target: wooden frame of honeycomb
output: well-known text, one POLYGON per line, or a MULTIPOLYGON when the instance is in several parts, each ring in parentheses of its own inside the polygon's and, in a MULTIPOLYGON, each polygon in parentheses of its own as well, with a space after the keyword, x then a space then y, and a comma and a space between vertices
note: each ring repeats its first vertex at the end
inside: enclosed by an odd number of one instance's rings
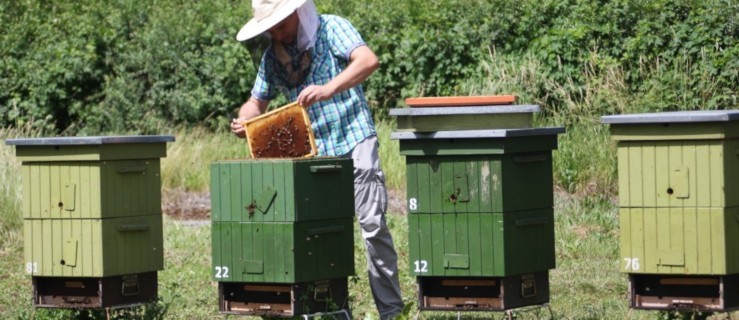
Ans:
POLYGON ((293 102, 242 123, 246 131, 247 141, 252 158, 311 158, 317 154, 314 135, 309 116, 306 110, 296 102, 293 102))

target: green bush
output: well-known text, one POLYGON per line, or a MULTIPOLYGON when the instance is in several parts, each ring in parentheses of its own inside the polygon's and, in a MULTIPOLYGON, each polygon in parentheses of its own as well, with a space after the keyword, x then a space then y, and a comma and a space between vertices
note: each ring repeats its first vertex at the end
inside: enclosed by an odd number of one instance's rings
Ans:
MULTIPOLYGON (((630 95, 646 97, 644 111, 735 108, 739 78, 739 4, 732 0, 687 1, 595 0, 378 0, 372 1, 316 0, 320 12, 337 14, 350 19, 379 57, 383 66, 364 84, 369 100, 381 118, 388 108, 402 106, 404 97, 417 96, 474 94, 463 87, 471 80, 481 79, 487 57, 532 57, 539 62, 538 77, 544 79, 525 91, 544 107, 545 115, 560 115, 570 110, 568 103, 588 100, 588 72, 603 73, 619 68, 630 95)), ((173 0, 128 2, 118 1, 37 2, 25 0, 0 3, 0 17, 6 30, 0 36, 0 125, 22 125, 28 123, 64 134, 94 134, 106 132, 154 133, 162 126, 202 124, 211 128, 223 128, 235 110, 248 96, 256 73, 248 52, 233 37, 250 15, 249 1, 186 2, 173 0)))

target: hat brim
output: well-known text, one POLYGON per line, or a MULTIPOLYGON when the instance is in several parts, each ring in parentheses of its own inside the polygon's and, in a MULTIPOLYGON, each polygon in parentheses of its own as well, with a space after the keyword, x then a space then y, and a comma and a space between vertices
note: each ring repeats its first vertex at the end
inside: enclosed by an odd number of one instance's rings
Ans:
POLYGON ((265 32, 286 18, 307 1, 305 0, 291 0, 269 16, 259 21, 255 18, 250 19, 239 31, 236 37, 237 41, 244 41, 255 37, 265 32))

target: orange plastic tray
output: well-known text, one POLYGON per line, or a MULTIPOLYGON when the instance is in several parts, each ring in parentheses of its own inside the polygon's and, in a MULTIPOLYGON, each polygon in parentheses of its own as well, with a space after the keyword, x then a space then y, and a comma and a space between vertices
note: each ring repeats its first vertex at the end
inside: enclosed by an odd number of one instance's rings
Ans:
POLYGON ((252 158, 307 158, 314 157, 317 153, 314 134, 312 130, 309 116, 306 110, 296 102, 281 107, 244 122, 248 144, 252 158))
POLYGON ((502 105, 512 105, 516 100, 516 96, 510 95, 496 95, 494 96, 462 96, 440 97, 429 97, 407 98, 404 103, 411 107, 434 107, 457 106, 479 106, 502 105))

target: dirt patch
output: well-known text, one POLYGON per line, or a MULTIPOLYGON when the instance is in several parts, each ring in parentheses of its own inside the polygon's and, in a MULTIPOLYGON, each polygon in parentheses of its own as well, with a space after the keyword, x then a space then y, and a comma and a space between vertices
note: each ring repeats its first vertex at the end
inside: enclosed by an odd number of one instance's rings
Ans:
POLYGON ((210 196, 210 192, 196 192, 177 188, 162 191, 162 212, 172 218, 179 220, 205 220, 210 219, 211 207, 210 196))
MULTIPOLYGON (((206 220, 210 219, 211 209, 210 192, 198 192, 181 189, 170 189, 162 191, 162 212, 172 218, 178 220, 206 220)), ((401 190, 388 190, 388 213, 395 214, 406 214, 405 193, 401 190)))

